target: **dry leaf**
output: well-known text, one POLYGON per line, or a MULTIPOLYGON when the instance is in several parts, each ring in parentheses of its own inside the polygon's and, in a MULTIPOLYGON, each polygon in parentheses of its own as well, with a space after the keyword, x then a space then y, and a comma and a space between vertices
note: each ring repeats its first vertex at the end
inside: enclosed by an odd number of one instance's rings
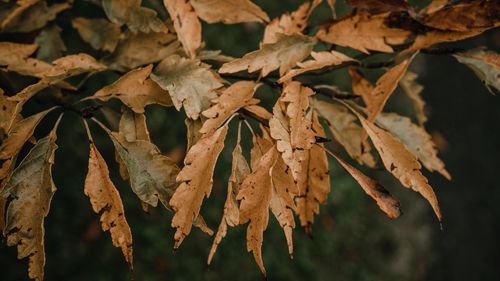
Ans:
POLYGON ((110 21, 121 26, 121 25, 126 24, 129 29, 134 33, 141 32, 147 33, 152 32, 167 32, 168 30, 161 20, 157 16, 156 11, 145 7, 141 7, 141 0, 102 0, 102 5, 103 9, 110 21))
POLYGON ((402 57, 415 52, 421 49, 427 48, 436 44, 446 42, 458 41, 462 40, 479 35, 489 28, 478 28, 476 29, 472 29, 468 31, 462 32, 432 30, 422 34, 417 35, 415 39, 411 45, 397 56, 402 57))
POLYGON ((18 252, 17 258, 22 259, 28 257, 29 261, 28 268, 28 274, 31 279, 43 280, 44 276, 45 255, 44 246, 44 219, 49 212, 51 200, 56 188, 52 180, 52 174, 51 170, 54 159, 54 153, 57 148, 56 142, 56 133, 54 128, 49 135, 39 140, 19 165, 12 173, 3 190, 1 196, 5 197, 9 196, 11 199, 6 212, 6 225, 4 231, 7 241, 7 245, 12 246, 17 246, 18 252))
POLYGON ((184 160, 185 165, 179 173, 176 181, 180 184, 171 199, 170 204, 175 212, 171 225, 176 228, 174 248, 178 248, 186 236, 190 233, 193 221, 198 217, 203 199, 210 195, 213 183, 212 178, 217 159, 224 146, 224 142, 228 128, 227 124, 214 132, 213 134, 202 137, 188 152, 184 160))
POLYGON ((289 71, 282 77, 277 81, 280 83, 286 82, 296 76, 306 72, 323 69, 327 67, 340 65, 346 62, 353 61, 353 59, 339 52, 332 50, 333 51, 315 52, 311 52, 311 55, 314 59, 302 62, 298 62, 297 65, 301 68, 297 69, 293 69, 289 71))
POLYGON ((269 121, 272 117, 272 114, 263 107, 258 105, 248 105, 244 107, 245 112, 247 113, 258 120, 262 120, 264 123, 269 121))
POLYGON ((71 3, 60 3, 47 6, 47 1, 24 0, 26 1, 18 1, 21 5, 18 9, 11 12, 9 17, 2 22, 0 26, 0 31, 12 33, 15 32, 30 32, 41 28, 51 21, 55 19, 57 14, 71 7, 71 3))
POLYGON ((79 32, 80 36, 83 40, 91 45, 91 47, 97 50, 103 50, 109 52, 113 52, 117 45, 121 34, 119 26, 114 24, 110 22, 105 19, 99 18, 93 19, 89 19, 82 17, 77 17, 72 19, 71 23, 73 27, 79 32))
POLYGON ((465 64, 472 69, 475 73, 485 84, 492 94, 493 90, 489 87, 492 87, 500 92, 500 55, 495 52, 482 49, 474 49, 468 51, 454 54, 454 57, 460 62, 465 64))
POLYGON ((118 98, 126 105, 132 109, 135 113, 144 113, 145 106, 152 104, 159 104, 165 106, 172 106, 172 101, 167 91, 163 90, 157 83, 148 78, 154 66, 150 65, 146 67, 133 70, 125 74, 112 84, 101 89, 93 95, 100 100, 106 101, 112 98, 118 98))
POLYGON ((335 22, 327 28, 321 28, 316 35, 317 38, 325 42, 355 49, 368 54, 369 50, 389 53, 393 52, 391 45, 399 45, 405 43, 411 35, 411 32, 401 29, 388 27, 385 23, 389 14, 383 14, 373 15, 363 12, 359 12, 342 18, 335 22))
POLYGON ((164 89, 168 91, 177 110, 183 107, 188 117, 197 120, 201 112, 209 108, 212 100, 217 97, 216 90, 223 86, 221 78, 205 64, 196 59, 189 59, 181 57, 177 55, 173 55, 166 58, 159 64, 155 68, 150 77, 155 81, 164 89))
POLYGON ((202 117, 195 120, 188 118, 185 119, 185 123, 187 131, 187 144, 186 151, 189 151, 192 146, 202 137, 202 134, 199 132, 202 127, 204 122, 203 117, 202 117))
POLYGON ((449 0, 432 0, 426 7, 419 11, 419 14, 422 15, 427 15, 435 12, 441 9, 448 4, 449 0))
POLYGON ((186 53, 189 57, 194 58, 197 50, 201 45, 201 24, 193 8, 188 0, 164 0, 163 2, 174 24, 174 27, 179 40, 182 44, 186 53))
POLYGON ((211 133, 221 126, 228 118, 241 108, 252 104, 256 104, 258 100, 252 98, 254 93, 260 85, 253 81, 238 81, 222 91, 221 95, 213 100, 212 101, 214 104, 207 110, 203 111, 203 115, 208 118, 204 123, 199 133, 206 134, 211 133))
POLYGON ((37 58, 45 61, 50 62, 62 56, 62 53, 67 50, 65 44, 60 35, 62 30, 58 25, 53 24, 48 26, 41 31, 39 35, 35 39, 35 43, 40 46, 37 52, 37 58))
POLYGON ((91 141, 90 148, 90 152, 88 169, 88 173, 85 180, 85 186, 84 193, 89 196, 92 207, 95 212, 101 215, 100 221, 103 231, 110 231, 114 247, 121 248, 126 261, 131 265, 133 264, 132 233, 126 220, 122 201, 117 190, 109 176, 109 171, 105 161, 93 143, 91 141))
POLYGON ((230 24, 246 22, 268 22, 269 18, 265 12, 260 7, 248 0, 190 0, 190 2, 198 16, 208 23, 213 23, 222 22, 226 24, 230 24))
POLYGON ((219 70, 220 73, 233 73, 245 70, 249 72, 254 72, 261 69, 261 77, 267 76, 271 72, 279 68, 279 72, 280 76, 292 68, 297 62, 301 61, 310 54, 315 43, 314 39, 307 36, 299 35, 279 35, 278 41, 276 43, 268 44, 263 44, 259 50, 251 52, 240 58, 224 64, 219 70))
POLYGON ((16 114, 17 110, 16 111, 17 103, 8 99, 8 96, 5 96, 3 91, 0 87, 0 141, 3 141, 11 129, 12 125, 16 123, 16 121, 23 118, 18 114, 16 114))
POLYGON ((407 71, 403 78, 399 81, 399 85, 405 94, 412 104, 414 113, 419 125, 423 125, 427 121, 427 117, 425 113, 425 102, 420 94, 423 90, 423 86, 416 81, 418 77, 416 73, 409 71, 407 71))
POLYGON ((7 65, 22 63, 24 59, 28 57, 35 52, 39 45, 33 44, 23 44, 8 42, 0 42, 0 65, 5 66, 9 66, 7 65))
POLYGON ((353 167, 344 161, 334 154, 331 154, 346 171, 356 180, 366 193, 368 195, 375 200, 380 209, 391 219, 398 218, 401 214, 400 205, 399 201, 392 197, 390 193, 381 185, 376 181, 370 178, 357 169, 353 167))
POLYGON ((443 162, 438 158, 437 153, 436 145, 433 143, 431 135, 426 132, 424 128, 412 123, 409 118, 392 113, 382 113, 377 117, 376 122, 388 131, 395 137, 401 141, 418 159, 429 171, 437 171, 450 181, 451 177, 447 171, 443 162))
POLYGON ((412 10, 411 6, 404 0, 347 0, 346 3, 355 8, 365 10, 372 14, 376 14, 386 12, 403 12, 407 11, 412 10))
POLYGON ((357 69, 353 67, 348 67, 348 71, 351 77, 352 89, 353 93, 358 96, 361 96, 366 105, 370 103, 372 99, 371 95, 373 92, 373 86, 370 81, 366 79, 362 73, 357 69))

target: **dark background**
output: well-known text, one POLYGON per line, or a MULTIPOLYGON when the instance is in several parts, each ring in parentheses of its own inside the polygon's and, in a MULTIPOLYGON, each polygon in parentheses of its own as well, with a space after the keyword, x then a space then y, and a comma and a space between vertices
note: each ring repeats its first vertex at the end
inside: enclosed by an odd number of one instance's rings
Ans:
MULTIPOLYGON (((419 74, 419 81, 426 87, 422 94, 427 103, 427 130, 439 138, 440 155, 454 179, 450 182, 436 174, 426 173, 438 196, 445 219, 442 232, 429 206, 419 195, 402 187, 384 171, 367 171, 369 175, 376 177, 401 201, 404 215, 395 221, 388 219, 343 170, 331 162, 332 191, 313 228, 313 238, 307 237, 299 226, 294 233, 295 250, 293 259, 289 259, 283 234, 272 215, 263 246, 264 260, 270 280, 500 280, 500 206, 500 164, 500 97, 492 95, 470 69, 459 63, 452 56, 420 54, 409 69, 419 74)), ((171 214, 161 207, 148 214, 143 213, 136 197, 118 175, 111 144, 97 127, 92 126, 94 137, 110 168, 112 177, 121 193, 134 239, 134 270, 129 272, 119 249, 113 247, 108 234, 101 231, 97 215, 93 213, 87 198, 83 193, 83 181, 87 170, 88 148, 81 121, 76 115, 67 114, 60 127, 54 174, 57 190, 46 221, 46 280, 93 280, 97 281, 126 280, 263 280, 250 252, 245 251, 245 225, 231 229, 219 247, 211 266, 207 268, 206 259, 213 239, 195 229, 177 252, 173 253, 173 230, 170 226, 171 214)), ((264 27, 254 24, 229 25, 204 25, 204 39, 210 49, 222 49, 228 55, 239 56, 258 47, 264 27)), ((166 153, 182 152, 186 144, 183 113, 176 113, 175 109, 151 106, 147 108, 148 123, 153 141, 166 153)), ((204 204, 202 212, 211 228, 216 229, 222 212, 234 138, 234 130, 216 168, 212 195, 204 204)), ((27 280, 26 260, 16 260, 16 249, 0 244, 0 281, 27 280)), ((500 45, 500 32, 492 30, 476 38, 453 44, 460 47, 485 46, 498 52, 500 45)), ((261 1, 256 1, 273 18, 300 5, 301 1, 261 1)), ((319 77, 315 81, 338 84, 343 90, 350 90, 350 81, 343 70, 319 77)), ((89 80, 88 94, 117 78, 109 73, 89 80)), ((67 45, 81 49, 90 48, 77 39, 76 32, 68 26, 63 33, 67 45)), ((318 24, 330 15, 324 2, 313 15, 309 23, 318 24)), ((102 17, 102 12, 91 11, 87 4, 76 1, 82 12, 102 17)), ((53 119, 49 118, 35 133, 40 136, 47 132, 53 119)), ((397 91, 387 110, 399 111, 397 91)), ((36 112, 41 105, 34 104, 27 106, 26 113, 36 112)), ((339 15, 348 10, 339 2, 339 15)), ((381 73, 374 71, 373 78, 381 73)), ((259 95, 266 95, 268 88, 259 95)))

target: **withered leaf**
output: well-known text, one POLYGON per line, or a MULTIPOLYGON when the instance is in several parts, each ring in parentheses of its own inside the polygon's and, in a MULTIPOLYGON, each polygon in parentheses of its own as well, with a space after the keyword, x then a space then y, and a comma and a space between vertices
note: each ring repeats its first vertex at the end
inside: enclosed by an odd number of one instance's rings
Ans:
POLYGON ((482 49, 474 49, 468 51, 454 54, 454 57, 460 62, 465 64, 472 69, 475 73, 485 84, 492 94, 493 90, 489 87, 492 87, 500 92, 500 55, 495 52, 482 49))
POLYGON ((402 12, 411 10, 411 6, 409 5, 407 1, 403 0, 346 0, 347 4, 359 9, 365 10, 373 14, 381 13, 386 12, 402 12))
POLYGON ((221 95, 212 101, 214 104, 207 110, 203 111, 203 115, 208 118, 204 123, 200 131, 203 134, 210 133, 218 128, 234 113, 241 108, 252 104, 256 104, 258 100, 252 98, 254 93, 260 85, 253 81, 238 81, 222 91, 221 95))
POLYGON ((449 31, 433 30, 417 35, 415 39, 411 45, 397 56, 405 56, 421 49, 429 47, 439 43, 463 40, 481 34, 489 28, 475 28, 464 32, 458 31, 449 31))
POLYGON ((261 69, 261 77, 267 76, 271 72, 279 68, 279 72, 280 76, 292 68, 298 62, 302 60, 310 54, 315 43, 314 39, 310 37, 301 35, 279 35, 276 43, 268 44, 263 44, 259 50, 251 52, 236 60, 223 64, 219 71, 221 73, 233 73, 245 70, 249 72, 254 72, 261 69))
POLYGON ((301 68, 297 69, 293 69, 289 71, 282 77, 277 81, 280 83, 286 82, 294 77, 303 73, 322 69, 331 66, 341 65, 341 64, 346 62, 353 61, 353 59, 347 56, 342 53, 333 50, 331 51, 315 52, 311 52, 311 55, 314 59, 302 62, 298 62, 297 65, 301 68))
POLYGON ((181 57, 177 55, 173 55, 166 58, 159 64, 155 68, 151 76, 154 81, 158 83, 160 87, 168 91, 177 110, 183 107, 188 117, 197 120, 201 112, 209 108, 212 100, 217 97, 216 90, 223 86, 223 81, 217 74, 209 68, 209 65, 203 63, 196 59, 189 59, 181 57))
POLYGON ((85 186, 84 193, 89 196, 92 207, 95 212, 101 215, 100 221, 103 231, 110 231, 114 247, 120 247, 127 262, 132 266, 133 260, 132 237, 130 228, 125 217, 123 203, 117 190, 109 176, 109 171, 105 161, 93 143, 91 143, 89 160, 88 171, 85 181, 85 186))
POLYGON ((362 73, 357 69, 353 67, 348 67, 348 71, 351 77, 351 81, 352 89, 353 93, 358 96, 361 96, 366 105, 367 104, 372 100, 371 94, 373 93, 373 86, 370 81, 366 79, 362 73))
POLYGON ((109 20, 116 24, 121 25, 126 24, 129 29, 134 33, 141 32, 147 33, 152 32, 167 32, 168 30, 161 20, 157 16, 156 11, 145 7, 141 7, 141 0, 102 0, 102 6, 109 20))
POLYGON ((167 91, 163 90, 157 83, 148 78, 154 65, 149 65, 149 66, 133 70, 124 75, 112 84, 101 89, 94 94, 94 97, 104 101, 114 98, 120 99, 123 103, 132 109, 135 113, 144 113, 144 109, 147 105, 154 104, 159 104, 165 106, 172 106, 172 101, 167 91))
POLYGON ((4 19, 0 26, 0 32, 30 32, 41 28, 51 21, 55 19, 57 14, 71 7, 71 3, 59 3, 48 6, 46 1, 28 0, 30 1, 17 1, 22 4, 17 9, 11 12, 8 18, 4 19))
POLYGON ((321 28, 315 36, 319 39, 329 43, 352 48, 368 54, 369 50, 390 53, 394 51, 391 45, 399 45, 405 43, 411 35, 411 32, 401 29, 388 27, 385 22, 389 14, 385 13, 376 15, 371 15, 365 12, 359 12, 342 18, 335 22, 327 28, 321 28))
POLYGON ((265 12, 260 7, 248 0, 191 0, 190 2, 198 16, 208 23, 213 23, 222 22, 226 24, 230 24, 246 22, 268 22, 269 18, 265 12))
POLYGON ((255 260, 263 274, 266 274, 262 258, 262 251, 263 233, 266 229, 269 221, 269 207, 271 202, 272 192, 272 186, 271 169, 279 156, 276 149, 272 147, 262 156, 253 170, 253 172, 244 179, 237 196, 237 200, 241 200, 239 212, 239 223, 242 224, 248 223, 246 239, 247 250, 252 252, 255 260))
POLYGON ((399 85, 403 91, 403 92, 411 102, 413 106, 413 110, 415 117, 417 120, 419 125, 423 125, 427 121, 427 117, 425 113, 425 102, 421 95, 422 90, 423 92, 423 87, 417 80, 418 77, 416 73, 409 71, 407 71, 403 78, 399 81, 399 85))
POLYGON ((79 32, 81 38, 92 46, 92 48, 99 50, 103 50, 109 52, 113 52, 117 45, 121 34, 119 26, 112 23, 103 18, 90 19, 82 17, 77 17, 72 19, 71 23, 73 27, 79 32))
POLYGON ((44 28, 40 33, 35 39, 35 43, 40 46, 37 52, 37 58, 45 61, 50 62, 62 56, 62 54, 66 49, 66 45, 62 39, 60 34, 62 30, 58 25, 53 24, 44 28))
POLYGON ((0 42, 0 65, 5 66, 9 65, 14 64, 22 63, 23 60, 28 57, 35 52, 39 45, 33 44, 22 44, 10 42, 0 42))
POLYGON ((424 128, 413 123, 409 118, 393 113, 381 113, 375 121, 388 131, 392 133, 392 135, 401 141, 418 159, 429 171, 437 171, 450 181, 451 177, 447 171, 443 162, 438 158, 437 153, 436 145, 433 143, 431 135, 428 134, 424 128))
POLYGON ((208 197, 211 192, 213 182, 212 178, 217 159, 224 146, 224 142, 228 128, 227 124, 217 130, 212 134, 204 136, 195 144, 189 150, 184 160, 185 165, 176 178, 179 185, 171 199, 170 204, 175 212, 171 225, 176 228, 176 232, 174 236, 175 242, 174 248, 178 248, 186 236, 190 233, 192 226, 194 220, 198 217, 204 196, 208 197))
POLYGON ((6 212, 6 225, 4 231, 9 246, 17 246, 19 260, 28 257, 29 261, 28 268, 28 274, 31 279, 43 280, 44 274, 45 257, 44 242, 44 219, 48 214, 52 197, 56 190, 56 188, 52 180, 52 174, 51 169, 54 162, 54 153, 57 148, 56 142, 56 133, 54 128, 49 135, 39 140, 20 164, 12 173, 2 192, 2 197, 10 197, 11 199, 6 212))
POLYGON ((4 92, 0 87, 0 141, 3 141, 5 137, 6 137, 12 126, 18 120, 23 118, 17 112, 16 107, 17 109, 17 103, 8 99, 8 96, 4 95, 4 92))
POLYGON ((194 58, 197 50, 201 45, 201 24, 189 0, 164 0, 163 2, 174 24, 174 27, 179 40, 184 48, 189 57, 194 58))
POLYGON ((368 195, 375 200, 380 209, 391 219, 397 218, 401 215, 400 204, 398 200, 392 197, 388 190, 387 190, 381 185, 376 181, 370 178, 357 169, 353 167, 334 154, 331 154, 344 169, 356 180, 366 193, 368 195))

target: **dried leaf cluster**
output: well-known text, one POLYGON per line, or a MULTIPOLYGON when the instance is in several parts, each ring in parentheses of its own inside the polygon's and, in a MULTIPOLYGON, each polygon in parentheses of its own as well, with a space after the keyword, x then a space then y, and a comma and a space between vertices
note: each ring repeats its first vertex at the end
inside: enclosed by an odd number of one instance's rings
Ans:
MULTIPOLYGON (((297 222, 309 233, 322 204, 326 203, 330 187, 328 155, 347 171, 388 217, 397 218, 401 214, 400 203, 379 183, 348 163, 345 156, 366 167, 382 166, 406 187, 420 193, 430 204, 439 220, 443 218, 436 195, 422 172, 422 167, 451 179, 424 124, 427 119, 417 75, 407 70, 420 52, 431 52, 436 44, 469 38, 500 25, 500 6, 495 0, 447 1, 435 0, 420 10, 401 0, 348 0, 354 11, 339 18, 335 14, 336 1, 307 0, 296 9, 273 19, 261 8, 249 0, 163 0, 163 7, 147 8, 138 0, 91 0, 94 9, 102 9, 104 17, 80 17, 72 1, 51 4, 44 0, 0 0, 0 73, 5 79, 0 80, 0 157, 0 227, 9 246, 17 246, 19 259, 29 258, 28 274, 31 279, 44 280, 44 224, 56 186, 52 179, 57 130, 72 130, 58 125, 64 113, 82 116, 90 144, 88 171, 83 190, 100 219, 103 231, 109 231, 114 246, 121 248, 127 264, 133 265, 132 234, 119 193, 109 175, 108 165, 93 141, 88 122, 98 124, 112 141, 121 175, 145 207, 161 204, 173 212, 172 227, 176 229, 174 247, 178 248, 195 226, 210 235, 214 234, 201 216, 203 201, 211 195, 214 169, 223 149, 232 149, 232 165, 223 212, 208 259, 209 264, 230 227, 245 225, 247 229, 247 250, 252 253, 261 271, 266 273, 262 256, 262 244, 271 213, 283 230, 290 256, 293 252, 293 231, 297 222), (144 108, 152 104, 185 110, 188 146, 182 167, 150 141, 144 108), (252 22, 262 26, 264 33, 259 49, 236 59, 204 47, 201 22, 235 24, 252 22), (348 68, 352 81, 352 94, 340 90, 334 85, 307 84, 307 78, 341 68, 348 68), (403 116, 393 112, 384 112, 385 105, 398 87, 413 105, 414 116, 403 116), (90 78, 104 72, 119 73, 119 79, 87 96, 82 96, 80 90, 90 78), (118 99, 123 105, 118 130, 93 115, 97 112, 107 113, 110 99, 118 99), (64 35, 72 31, 93 50, 93 55, 69 51, 64 35), (49 114, 60 116, 48 135, 38 140, 34 138, 35 129, 49 114), (309 17, 317 9, 332 9, 332 19, 318 26, 309 26, 309 17), (22 107, 38 98, 46 102, 46 110, 27 116, 22 107), (236 122, 238 127, 236 147, 225 147, 225 141, 236 122), (377 81, 370 81, 363 75, 375 67, 385 69, 377 81), (21 77, 22 87, 18 92, 8 85, 10 77, 21 77), (245 157, 242 135, 251 137, 250 158, 245 157), (262 97, 263 84, 279 91, 279 95, 262 97), (384 52, 390 61, 366 63, 384 52), (334 153, 325 147, 329 139, 338 146, 334 153), (273 106, 261 102, 262 98, 275 100, 273 106), (31 148, 22 160, 24 146, 31 148)), ((493 93, 500 90, 500 57, 496 52, 480 49, 447 52, 472 69, 493 93)))

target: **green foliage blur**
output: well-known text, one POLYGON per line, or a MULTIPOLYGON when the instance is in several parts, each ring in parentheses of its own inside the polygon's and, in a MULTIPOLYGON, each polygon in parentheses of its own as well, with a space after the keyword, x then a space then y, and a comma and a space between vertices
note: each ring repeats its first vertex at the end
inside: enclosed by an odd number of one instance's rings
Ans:
MULTIPOLYGON (((420 55, 410 68, 420 75, 419 81, 426 87, 423 93, 429 114, 428 131, 444 140, 441 155, 454 179, 451 183, 436 175, 427 174, 440 200, 445 218, 442 232, 429 206, 419 195, 402 187, 383 170, 366 172, 378 179, 401 201, 404 215, 395 221, 386 218, 376 205, 336 163, 330 162, 332 190, 313 227, 313 237, 308 237, 298 225, 294 234, 294 259, 288 256, 284 234, 272 215, 263 246, 264 260, 270 280, 339 280, 499 280, 500 238, 500 181, 497 176, 500 158, 500 98, 490 95, 468 68, 457 63, 452 57, 420 55)), ((83 190, 88 158, 88 142, 80 117, 68 112, 60 125, 54 170, 55 183, 58 189, 53 199, 49 215, 45 221, 46 237, 46 280, 99 281, 137 280, 142 281, 170 280, 181 281, 213 280, 228 281, 264 280, 251 254, 246 252, 245 225, 229 229, 228 236, 222 241, 210 267, 205 264, 213 239, 195 228, 176 253, 172 251, 174 230, 169 226, 172 214, 161 207, 144 213, 137 198, 126 183, 119 176, 112 145, 100 128, 91 126, 96 143, 108 163, 113 181, 121 193, 134 241, 134 269, 128 268, 119 249, 112 246, 109 233, 101 231, 98 215, 94 213, 83 190)), ((264 27, 258 24, 214 25, 203 24, 203 37, 209 49, 221 49, 225 54, 238 57, 258 48, 264 27)), ((151 105, 147 110, 148 125, 153 142, 164 152, 172 155, 183 153, 186 146, 184 113, 174 109, 151 105)), ((237 123, 236 119, 215 172, 212 196, 203 205, 202 212, 209 226, 216 230, 222 214, 237 123)), ((106 16, 86 1, 75 1, 75 8, 62 14, 63 37, 69 49, 96 54, 79 36, 66 20, 75 13, 93 17, 106 16)), ((0 281, 27 281, 26 260, 16 260, 16 248, 0 245, 0 281)), ((302 4, 301 0, 255 0, 273 18, 302 4)), ((338 85, 342 90, 350 90, 350 81, 344 69, 313 78, 310 82, 338 85)), ((104 72, 89 79, 84 94, 89 94, 119 78, 116 74, 104 72)), ((484 45, 498 49, 500 41, 499 31, 492 31, 458 45, 484 45)), ((326 3, 322 3, 309 21, 315 27, 332 16, 326 3)), ((404 104, 399 103, 397 91, 388 106, 389 110, 404 112, 404 104)), ((43 136, 50 128, 54 118, 48 118, 36 132, 37 137, 43 136)), ((265 100, 276 94, 264 86, 257 96, 265 100)), ((39 111, 44 104, 34 103, 28 105, 24 113, 28 114, 39 111)), ((340 16, 350 9, 339 0, 337 12, 340 16)), ((342 153, 342 149, 331 142, 329 148, 342 153)), ((154 6, 155 1, 144 0, 145 4, 154 6)), ((374 71, 370 77, 375 78, 381 73, 374 71)), ((110 102, 119 110, 119 102, 110 102)), ((244 149, 249 149, 249 142, 244 142, 244 149)), ((97 115, 102 121, 106 116, 97 115)), ((14 87, 11 92, 20 90, 14 87)))

